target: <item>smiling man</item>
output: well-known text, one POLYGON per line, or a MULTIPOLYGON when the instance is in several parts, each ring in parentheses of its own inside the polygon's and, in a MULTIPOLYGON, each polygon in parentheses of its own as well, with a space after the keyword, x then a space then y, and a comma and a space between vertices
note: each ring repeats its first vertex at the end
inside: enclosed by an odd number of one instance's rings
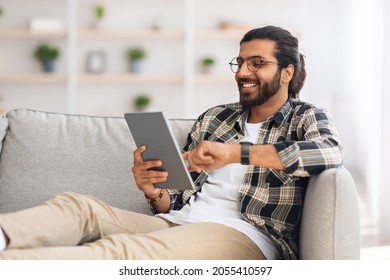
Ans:
POLYGON ((155 215, 150 216, 117 209, 93 197, 71 193, 62 194, 37 207, 19 212, 0 215, 0 255, 0 259, 36 258, 41 259, 75 259, 290 259, 298 259, 298 235, 305 192, 310 177, 342 164, 342 149, 335 127, 325 110, 299 100, 298 96, 306 77, 304 58, 298 51, 298 40, 287 31, 279 27, 268 26, 249 31, 242 39, 238 56, 230 61, 230 66, 235 75, 239 92, 239 102, 211 108, 199 117, 189 133, 182 155, 187 160, 197 191, 168 190, 156 188, 155 183, 165 181, 169 173, 151 169, 162 164, 159 160, 143 161, 141 155, 146 150, 145 146, 138 147, 134 152, 134 164, 132 169, 137 186, 143 192, 155 215))
MULTIPOLYGON (((250 258, 285 259, 298 259, 298 235, 304 197, 309 177, 320 173, 328 168, 337 167, 342 164, 342 149, 335 127, 325 110, 299 100, 299 94, 306 77, 304 58, 298 49, 298 40, 286 30, 272 25, 250 31, 241 39, 239 55, 231 60, 230 66, 235 75, 239 92, 239 102, 215 107, 208 110, 199 117, 190 132, 183 156, 187 161, 198 190, 179 192, 172 189, 167 193, 153 187, 153 183, 165 180, 167 174, 147 171, 154 164, 159 165, 158 161, 149 163, 135 162, 134 173, 139 187, 147 197, 153 198, 161 196, 158 202, 152 202, 153 209, 158 212, 157 216, 173 223, 182 225, 206 222, 225 225, 242 233, 257 245, 261 253, 250 258)), ((139 159, 144 147, 135 152, 135 158, 139 159)), ((215 231, 211 238, 225 233, 215 231)), ((206 225, 199 225, 198 229, 206 228, 206 225)), ((241 251, 245 251, 246 247, 242 246, 241 251)), ((238 241, 231 240, 231 245, 238 241)))

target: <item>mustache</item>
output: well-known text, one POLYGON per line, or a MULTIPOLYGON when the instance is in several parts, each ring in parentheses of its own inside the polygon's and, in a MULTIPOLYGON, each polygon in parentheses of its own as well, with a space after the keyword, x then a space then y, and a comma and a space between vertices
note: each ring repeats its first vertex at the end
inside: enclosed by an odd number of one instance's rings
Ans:
POLYGON ((239 78, 238 81, 238 83, 253 83, 260 84, 260 81, 257 79, 241 78, 239 78))

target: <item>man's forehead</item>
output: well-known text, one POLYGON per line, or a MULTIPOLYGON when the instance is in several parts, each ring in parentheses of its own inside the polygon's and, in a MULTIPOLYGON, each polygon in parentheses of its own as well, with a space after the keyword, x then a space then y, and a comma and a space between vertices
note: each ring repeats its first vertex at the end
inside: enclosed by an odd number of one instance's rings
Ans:
POLYGON ((262 39, 257 39, 246 42, 245 42, 240 45, 240 49, 239 56, 244 58, 248 58, 254 56, 266 58, 270 59, 268 58, 274 57, 275 47, 276 49, 276 44, 274 41, 262 39))

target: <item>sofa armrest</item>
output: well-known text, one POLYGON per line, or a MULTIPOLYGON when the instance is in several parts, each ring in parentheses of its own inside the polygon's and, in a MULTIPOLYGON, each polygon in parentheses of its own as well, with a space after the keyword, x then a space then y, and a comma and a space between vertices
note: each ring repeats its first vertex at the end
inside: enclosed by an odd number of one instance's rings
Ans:
POLYGON ((320 174, 311 178, 308 187, 305 198, 300 233, 300 259, 360 259, 360 222, 358 200, 355 183, 351 175, 345 167, 340 167, 327 170, 320 174))

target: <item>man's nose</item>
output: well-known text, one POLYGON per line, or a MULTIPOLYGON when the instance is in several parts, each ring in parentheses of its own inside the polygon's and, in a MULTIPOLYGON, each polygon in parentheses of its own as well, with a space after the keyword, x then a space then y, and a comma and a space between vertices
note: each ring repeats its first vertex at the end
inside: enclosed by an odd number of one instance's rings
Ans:
POLYGON ((251 75, 252 73, 249 69, 249 64, 248 64, 249 62, 248 61, 244 61, 239 70, 237 73, 238 76, 243 77, 251 75))

